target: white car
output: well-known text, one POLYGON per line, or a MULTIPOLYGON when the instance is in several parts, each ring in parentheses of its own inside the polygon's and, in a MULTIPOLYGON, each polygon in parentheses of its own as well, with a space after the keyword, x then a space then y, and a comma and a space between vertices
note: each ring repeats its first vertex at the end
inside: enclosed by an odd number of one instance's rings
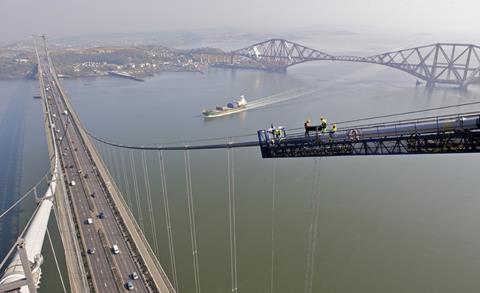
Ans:
POLYGON ((130 277, 131 277, 132 280, 137 280, 139 277, 137 273, 136 272, 132 272, 130 277))
POLYGON ((115 243, 112 247, 112 250, 114 254, 119 254, 120 252, 118 247, 115 243))
POLYGON ((71 186, 75 186, 76 184, 76 182, 72 180, 70 183, 71 186))

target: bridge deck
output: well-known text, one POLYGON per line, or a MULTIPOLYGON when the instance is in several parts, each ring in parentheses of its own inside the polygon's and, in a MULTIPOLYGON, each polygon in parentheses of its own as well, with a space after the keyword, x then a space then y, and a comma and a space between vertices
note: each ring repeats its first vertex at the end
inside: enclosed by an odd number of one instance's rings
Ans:
POLYGON ((93 290, 100 292, 115 292, 122 291, 131 273, 138 272, 141 280, 133 281, 136 292, 175 292, 152 251, 146 239, 136 223, 133 216, 128 209, 96 151, 83 130, 80 122, 61 87, 52 64, 50 58, 38 58, 43 73, 42 77, 47 96, 46 109, 54 118, 54 125, 49 126, 54 128, 57 146, 62 153, 61 158, 61 164, 68 196, 73 212, 77 233, 79 233, 84 265, 90 278, 90 285, 93 290), (115 255, 110 251, 114 243, 119 246, 120 254, 115 255), (95 249, 95 254, 88 254, 88 249, 95 249), (88 218, 93 219, 93 224, 86 224, 88 218), (104 218, 97 217, 103 211, 104 218))

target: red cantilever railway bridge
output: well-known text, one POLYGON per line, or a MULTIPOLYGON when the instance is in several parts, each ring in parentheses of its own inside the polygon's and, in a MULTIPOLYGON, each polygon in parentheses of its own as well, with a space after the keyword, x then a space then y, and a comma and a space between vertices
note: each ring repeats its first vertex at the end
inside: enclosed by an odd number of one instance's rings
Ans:
POLYGON ((388 52, 366 57, 334 55, 304 46, 297 43, 282 39, 270 39, 247 47, 229 52, 225 55, 232 58, 224 58, 223 61, 231 60, 230 66, 234 67, 233 58, 246 58, 257 64, 262 69, 270 71, 285 71, 288 67, 298 64, 311 61, 340 61, 379 64, 404 71, 427 83, 427 87, 437 84, 450 84, 465 88, 470 84, 480 83, 480 46, 470 44, 448 43, 440 43, 395 51, 388 52))

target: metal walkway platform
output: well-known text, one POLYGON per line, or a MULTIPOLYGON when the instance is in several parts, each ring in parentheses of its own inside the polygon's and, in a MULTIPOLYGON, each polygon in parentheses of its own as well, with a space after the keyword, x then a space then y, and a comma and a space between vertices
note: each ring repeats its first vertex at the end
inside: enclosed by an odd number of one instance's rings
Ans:
POLYGON ((328 129, 323 133, 319 127, 314 132, 289 133, 283 129, 275 134, 275 129, 259 130, 258 135, 262 158, 298 157, 339 156, 384 155, 427 154, 448 153, 463 153, 480 152, 480 112, 442 116, 411 120, 406 120, 395 123, 374 124, 351 127, 340 128, 334 133, 329 133, 328 129))

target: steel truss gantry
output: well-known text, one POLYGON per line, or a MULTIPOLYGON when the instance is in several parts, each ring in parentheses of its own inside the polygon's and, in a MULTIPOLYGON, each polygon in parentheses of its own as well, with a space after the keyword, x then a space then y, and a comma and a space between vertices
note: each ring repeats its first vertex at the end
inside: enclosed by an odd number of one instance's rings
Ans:
POLYGON ((313 135, 301 133, 287 134, 276 137, 271 130, 259 130, 258 134, 262 158, 295 157, 333 156, 393 155, 453 153, 467 153, 480 152, 480 116, 476 114, 467 116, 444 117, 403 122, 398 124, 376 125, 361 127, 344 128, 333 134, 326 132, 316 131, 313 135))

